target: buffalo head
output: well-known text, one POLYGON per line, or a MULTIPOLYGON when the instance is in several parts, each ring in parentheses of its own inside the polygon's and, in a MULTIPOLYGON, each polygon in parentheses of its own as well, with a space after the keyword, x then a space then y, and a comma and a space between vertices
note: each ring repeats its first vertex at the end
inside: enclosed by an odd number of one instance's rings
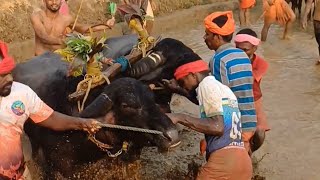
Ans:
POLYGON ((122 78, 114 81, 104 89, 104 91, 79 115, 88 118, 99 118, 102 122, 141 128, 161 131, 164 135, 155 135, 144 133, 129 131, 114 129, 107 129, 100 130, 97 134, 97 138, 104 143, 110 144, 114 147, 121 148, 122 142, 127 141, 134 147, 142 147, 148 145, 156 145, 161 150, 166 150, 171 147, 175 146, 180 143, 177 131, 174 124, 171 121, 165 114, 161 112, 159 107, 156 104, 154 100, 153 94, 149 88, 137 80, 130 78, 122 78))

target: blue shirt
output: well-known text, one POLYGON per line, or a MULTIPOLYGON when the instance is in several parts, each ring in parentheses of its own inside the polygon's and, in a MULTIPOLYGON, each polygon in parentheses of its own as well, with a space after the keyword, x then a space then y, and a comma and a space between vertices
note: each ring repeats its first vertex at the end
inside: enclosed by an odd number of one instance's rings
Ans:
POLYGON ((253 85, 253 81, 252 66, 250 60, 245 52, 237 48, 233 47, 231 43, 227 43, 219 47, 214 56, 211 63, 211 67, 212 73, 217 80, 231 89, 238 99, 239 107, 241 114, 241 119, 242 127, 243 131, 255 131, 257 121, 255 107, 254 108, 253 85))

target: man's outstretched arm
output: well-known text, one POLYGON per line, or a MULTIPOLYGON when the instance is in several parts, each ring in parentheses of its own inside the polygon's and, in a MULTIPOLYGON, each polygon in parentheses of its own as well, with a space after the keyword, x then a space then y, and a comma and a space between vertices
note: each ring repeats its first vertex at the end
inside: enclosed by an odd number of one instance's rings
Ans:
POLYGON ((38 124, 38 125, 49 128, 56 131, 73 130, 84 130, 88 131, 93 132, 97 131, 97 124, 98 122, 93 119, 86 119, 75 117, 65 115, 55 111, 45 120, 39 123, 38 124))
MULTIPOLYGON (((109 19, 106 24, 96 25, 97 26, 93 25, 86 25, 77 23, 75 26, 75 31, 76 31, 82 34, 87 33, 90 31, 90 27, 91 28, 93 32, 100 31, 110 28, 112 28, 113 27, 115 23, 115 19, 113 18, 111 19, 109 19)), ((70 25, 73 26, 73 25, 74 24, 70 25)))
POLYGON ((218 115, 208 118, 203 118, 201 119, 192 117, 187 115, 181 114, 167 113, 166 115, 171 119, 174 124, 180 123, 198 132, 213 136, 222 136, 224 131, 224 120, 222 115, 218 115))

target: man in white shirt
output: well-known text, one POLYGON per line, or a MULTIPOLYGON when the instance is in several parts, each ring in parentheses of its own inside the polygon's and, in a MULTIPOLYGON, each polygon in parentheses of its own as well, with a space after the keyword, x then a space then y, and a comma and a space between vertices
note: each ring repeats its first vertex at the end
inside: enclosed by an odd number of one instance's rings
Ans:
POLYGON ((7 48, 6 44, 0 41, 0 180, 13 179, 20 179, 24 169, 24 159, 20 140, 25 121, 29 118, 39 125, 45 127, 58 131, 69 130, 84 130, 94 132, 98 129, 97 125, 97 121, 73 117, 56 112, 43 102, 31 88, 23 84, 16 82, 14 82, 11 73, 15 66, 15 62, 8 54, 7 48))
POLYGON ((199 132, 204 133, 206 141, 206 154, 207 162, 201 169, 197 178, 199 180, 223 179, 236 180, 249 180, 252 176, 252 166, 250 158, 244 147, 244 144, 242 140, 240 114, 237 98, 231 90, 230 88, 217 81, 214 76, 209 76, 209 71, 208 64, 202 60, 187 63, 178 67, 175 72, 174 76, 180 86, 190 92, 196 90, 200 108, 200 112, 201 118, 196 118, 181 114, 167 114, 174 123, 180 123, 190 128, 199 132))

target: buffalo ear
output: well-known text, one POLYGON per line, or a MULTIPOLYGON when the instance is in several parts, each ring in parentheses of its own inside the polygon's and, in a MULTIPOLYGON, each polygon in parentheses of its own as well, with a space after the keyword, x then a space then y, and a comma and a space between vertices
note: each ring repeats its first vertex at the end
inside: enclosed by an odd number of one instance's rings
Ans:
POLYGON ((80 113, 80 117, 85 118, 94 118, 103 116, 108 113, 111 109, 113 105, 113 103, 112 101, 106 93, 102 93, 88 106, 80 113))

